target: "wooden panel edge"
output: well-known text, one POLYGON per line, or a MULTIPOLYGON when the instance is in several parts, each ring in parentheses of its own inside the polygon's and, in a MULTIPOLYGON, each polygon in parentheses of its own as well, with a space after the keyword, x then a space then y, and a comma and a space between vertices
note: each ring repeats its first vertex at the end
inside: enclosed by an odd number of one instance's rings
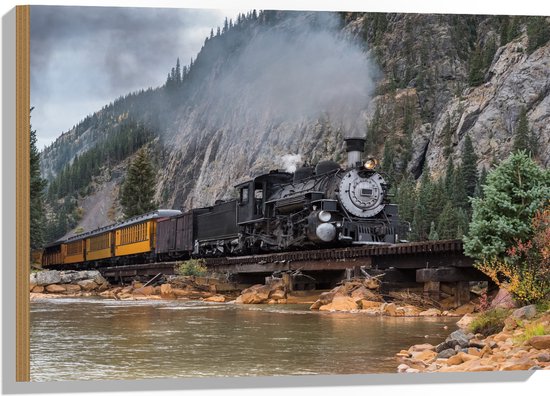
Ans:
POLYGON ((16 6, 16 382, 30 382, 29 295, 30 235, 29 227, 30 218, 30 116, 30 6, 16 6))

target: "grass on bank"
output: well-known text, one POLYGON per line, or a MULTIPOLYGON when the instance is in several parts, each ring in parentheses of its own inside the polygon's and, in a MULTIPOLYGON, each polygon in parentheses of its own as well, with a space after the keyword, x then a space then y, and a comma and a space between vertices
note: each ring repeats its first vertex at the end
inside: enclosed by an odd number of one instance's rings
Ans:
POLYGON ((503 330, 504 326, 504 321, 508 316, 510 314, 510 310, 501 308, 496 308, 480 313, 473 321, 470 326, 470 330, 474 333, 481 333, 485 337, 499 332, 503 330))

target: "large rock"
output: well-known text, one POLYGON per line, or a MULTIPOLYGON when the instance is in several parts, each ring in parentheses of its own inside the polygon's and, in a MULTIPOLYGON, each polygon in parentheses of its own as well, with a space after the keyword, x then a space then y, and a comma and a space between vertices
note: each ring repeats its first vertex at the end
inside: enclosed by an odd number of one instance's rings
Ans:
POLYGON ((456 351, 450 347, 439 352, 438 353, 437 357, 440 358, 448 358, 455 355, 456 353, 456 351))
POLYGON ((50 293, 63 293, 67 290, 66 289, 64 286, 56 284, 51 284, 46 287, 46 291, 50 293))
POLYGON ((204 299, 204 301, 211 302, 225 302, 226 300, 225 296, 221 295, 215 295, 204 299))
POLYGON ((500 367, 501 372, 502 371, 523 370, 528 370, 532 367, 537 365, 537 364, 534 360, 527 358, 522 358, 520 359, 513 359, 509 361, 504 362, 500 367))
POLYGON ((86 279, 87 277, 87 271, 74 271, 71 270, 67 271, 61 271, 60 274, 60 279, 61 277, 60 283, 75 283, 80 280, 86 279))
POLYGON ((491 308, 501 308, 508 309, 516 307, 516 303, 513 298, 510 292, 505 289, 501 288, 493 299, 490 304, 491 308))
POLYGON ((463 316, 456 324, 459 328, 465 329, 469 328, 469 327, 476 317, 475 315, 471 314, 467 314, 463 316))
POLYGON ((540 336, 535 336, 531 337, 528 341, 528 344, 537 349, 550 349, 550 335, 544 335, 540 336))
POLYGON ((36 274, 35 272, 31 272, 30 274, 29 285, 29 290, 31 290, 37 285, 36 274))
POLYGON ((363 286, 360 286, 360 287, 356 289, 351 293, 351 297, 356 301, 365 300, 376 301, 380 301, 381 299, 379 295, 375 293, 363 286))
POLYGON ((437 357, 437 353, 435 351, 431 350, 423 350, 425 351, 411 353, 414 359, 422 361, 426 363, 430 363, 434 361, 437 357))
POLYGON ((81 287, 79 285, 75 284, 66 284, 68 285, 63 285, 65 288, 66 293, 72 294, 77 293, 81 291, 81 287))
POLYGON ((358 305, 360 305, 362 309, 377 308, 379 308, 382 304, 381 302, 366 300, 360 300, 358 303, 358 305))
POLYGON ((91 279, 86 279, 84 280, 78 281, 77 284, 78 285, 85 291, 90 291, 94 290, 98 288, 98 284, 94 281, 91 279))
POLYGON ((51 270, 49 271, 43 271, 36 273, 36 284, 45 286, 48 285, 59 283, 61 282, 61 279, 60 272, 55 270, 51 270))
MULTIPOLYGON (((154 294, 154 287, 152 286, 148 286, 133 290, 133 294, 145 296, 149 296, 154 294)), ((121 295, 124 294, 130 294, 131 288, 125 288, 121 290, 121 295)))
POLYGON ((474 336, 472 335, 471 337, 459 329, 453 332, 447 337, 446 341, 448 342, 453 340, 457 342, 457 344, 462 348, 466 348, 469 344, 469 340, 474 336))
POLYGON ((31 290, 31 292, 36 293, 43 293, 45 289, 44 286, 35 285, 31 290))
POLYGON ((351 297, 336 295, 330 304, 324 305, 319 308, 320 311, 349 311, 358 309, 357 303, 351 297))
POLYGON ((255 285, 242 291, 240 296, 239 303, 248 304, 260 304, 268 301, 271 290, 269 285, 255 285))
POLYGON ((397 316, 397 306, 394 304, 396 303, 389 303, 385 304, 380 308, 382 312, 386 315, 391 316, 397 316))
POLYGON ((515 310, 514 310, 510 317, 512 317, 516 319, 531 319, 535 316, 537 312, 536 307, 535 305, 528 305, 515 310))
POLYGON ((160 292, 161 297, 165 299, 173 299, 175 298, 175 294, 173 292, 172 287, 170 284, 166 283, 161 285, 160 292))
POLYGON ((286 294, 283 288, 275 288, 277 289, 272 289, 269 295, 269 298, 275 300, 283 299, 286 298, 286 294))

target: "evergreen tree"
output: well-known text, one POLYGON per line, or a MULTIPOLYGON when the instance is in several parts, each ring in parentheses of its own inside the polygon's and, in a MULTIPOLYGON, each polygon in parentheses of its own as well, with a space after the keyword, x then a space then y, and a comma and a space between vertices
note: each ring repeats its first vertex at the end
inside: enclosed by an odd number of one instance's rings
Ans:
POLYGON ((466 187, 466 183, 464 171, 462 166, 458 166, 455 170, 453 177, 452 190, 451 195, 451 199, 455 207, 460 208, 464 210, 469 210, 470 206, 467 193, 466 187))
POLYGON ((180 85, 182 80, 181 77, 181 70, 179 57, 178 56, 176 64, 175 71, 174 70, 175 75, 174 77, 176 85, 180 85))
POLYGON ((46 223, 44 208, 44 189, 46 186, 46 181, 40 177, 40 155, 36 146, 36 131, 30 128, 30 213, 30 249, 37 249, 43 246, 44 242, 45 223, 46 223))
POLYGON ((439 236, 437 231, 436 228, 435 223, 433 220, 430 225, 430 229, 428 237, 428 240, 432 241, 439 240, 439 236))
POLYGON ((383 157, 381 167, 383 172, 385 172, 388 176, 390 181, 393 181, 395 177, 394 167, 394 163, 395 151, 390 141, 386 141, 383 152, 383 157))
POLYGON ((127 218, 146 213, 155 209, 157 205, 154 200, 155 188, 155 174, 151 160, 145 148, 141 148, 138 152, 135 159, 130 166, 124 183, 121 189, 121 193, 120 202, 123 208, 124 215, 127 218))
POLYGON ((550 27, 546 20, 546 17, 538 17, 530 17, 528 21, 527 27, 528 43, 528 50, 529 54, 530 54, 550 40, 550 27))
POLYGON ((529 240, 532 236, 531 222, 536 212, 550 198, 550 171, 542 169, 524 152, 519 151, 514 153, 487 176, 487 183, 483 189, 483 198, 473 198, 473 214, 468 235, 464 237, 464 250, 467 255, 483 262, 489 263, 493 260, 502 261, 506 259, 505 252, 518 240, 529 240))
POLYGON ((487 173, 486 168, 482 168, 482 170, 479 178, 475 188, 474 197, 479 198, 483 198, 483 188, 486 183, 487 175, 487 173))
POLYGON ((464 144, 464 148, 462 156, 462 166, 461 166, 464 179, 466 196, 471 197, 474 195, 476 185, 478 181, 478 177, 477 164, 478 158, 475 153, 473 145, 470 136, 466 135, 464 144))
POLYGON ((431 223, 437 221, 442 207, 444 203, 444 190, 443 183, 433 182, 429 175, 429 170, 425 167, 422 175, 415 205, 413 222, 412 223, 412 230, 411 239, 420 241, 429 239, 431 223))
POLYGON ((479 86, 484 80, 483 58, 482 51, 480 47, 478 47, 471 56, 469 64, 469 82, 470 86, 479 86))
POLYGON ((468 218, 464 210, 453 205, 452 201, 447 201, 438 218, 437 233, 440 239, 453 239, 462 238, 463 234, 467 229, 468 225, 468 218))
POLYGON ((444 186, 445 194, 448 200, 452 200, 453 194, 454 186, 453 186, 455 175, 454 163, 453 162, 452 157, 449 157, 446 170, 444 181, 444 186))
POLYGON ((410 223, 412 223, 414 219, 414 212, 416 204, 416 195, 415 182, 411 175, 409 174, 403 177, 396 187, 396 192, 395 201, 399 208, 399 214, 401 219, 410 223))
POLYGON ((443 132, 444 156, 449 157, 452 153, 452 130, 451 126, 450 119, 448 116, 446 122, 443 132))

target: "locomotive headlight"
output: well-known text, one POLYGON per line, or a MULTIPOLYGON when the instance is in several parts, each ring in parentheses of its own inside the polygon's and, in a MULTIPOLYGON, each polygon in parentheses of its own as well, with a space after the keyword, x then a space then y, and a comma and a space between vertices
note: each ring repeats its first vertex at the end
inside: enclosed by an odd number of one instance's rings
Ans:
POLYGON ((377 160, 373 158, 369 158, 369 159, 365 161, 364 167, 368 170, 372 170, 375 169, 378 163, 378 161, 377 160))
POLYGON ((330 221, 332 217, 330 212, 324 211, 320 211, 318 215, 318 219, 322 222, 326 222, 325 223, 330 221))

